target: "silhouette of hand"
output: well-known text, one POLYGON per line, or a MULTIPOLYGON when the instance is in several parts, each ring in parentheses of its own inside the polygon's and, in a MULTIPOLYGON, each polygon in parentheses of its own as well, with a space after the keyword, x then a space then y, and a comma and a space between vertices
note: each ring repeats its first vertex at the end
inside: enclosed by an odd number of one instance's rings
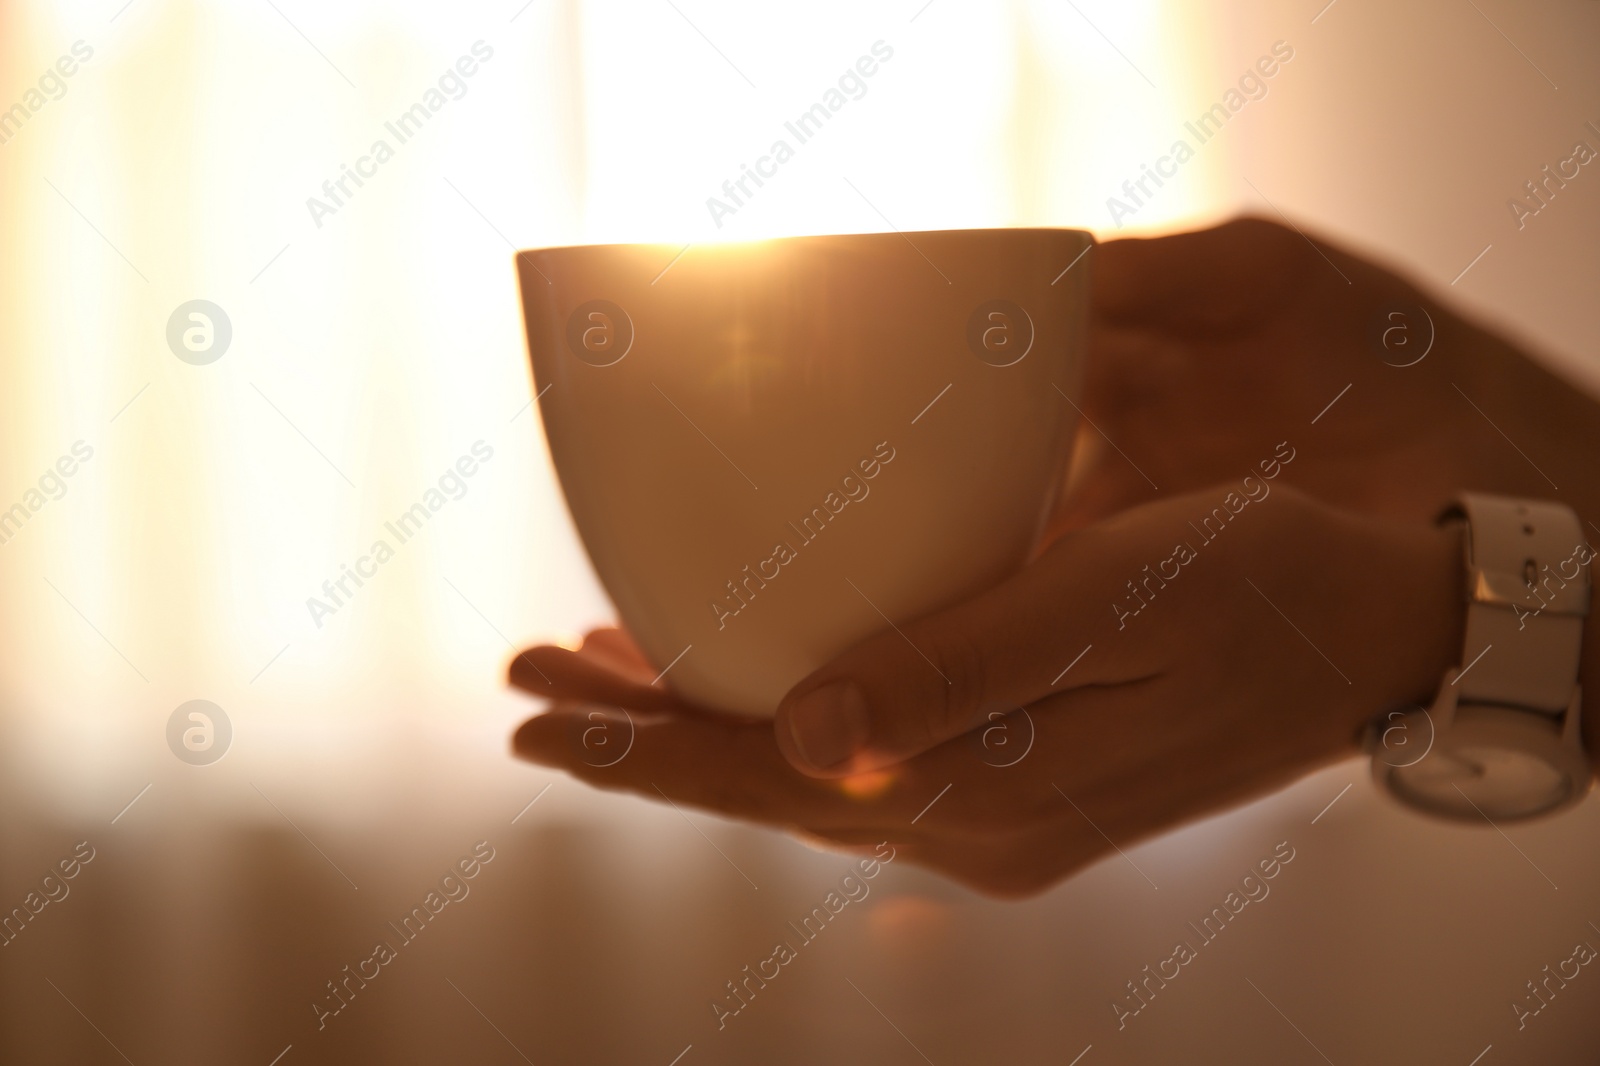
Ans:
MULTIPOLYGON (((1600 513, 1600 406, 1387 270, 1274 223, 1246 219, 1197 233, 1097 246, 1089 368, 1079 405, 1087 415, 1064 498, 1037 559, 985 594, 868 639, 803 680, 782 701, 774 722, 733 719, 677 702, 620 630, 593 632, 578 652, 547 646, 526 651, 510 667, 513 684, 556 703, 516 733, 518 755, 567 770, 598 787, 630 790, 855 846, 889 840, 915 860, 995 895, 1032 893, 1111 850, 1290 783, 1314 766, 1354 752, 1364 725, 1393 704, 1430 701, 1446 667, 1459 664, 1463 614, 1460 534, 1431 524, 1442 505, 1460 489, 1564 499, 1586 516, 1600 513), (634 712, 625 756, 596 758, 583 741, 606 716, 596 706, 634 712)), ((1591 626, 1585 648, 1585 691, 1600 691, 1600 642, 1591 626)), ((1600 729, 1585 730, 1591 758, 1600 762, 1600 729)))
POLYGON ((975 599, 868 639, 803 681, 786 698, 776 721, 734 719, 685 706, 651 681, 654 671, 620 630, 596 630, 577 652, 546 646, 523 652, 510 667, 511 682, 556 704, 518 729, 513 748, 524 758, 567 770, 588 783, 799 831, 841 845, 869 846, 887 839, 910 858, 993 895, 1026 895, 1118 847, 1285 785, 1309 769, 1355 751, 1362 725, 1385 704, 1428 699, 1460 646, 1460 535, 1423 525, 1387 521, 1334 510, 1278 483, 1205 540, 1188 524, 1224 505, 1233 484, 1137 508, 1063 536, 1021 573, 975 599), (586 739, 604 718, 597 705, 628 710, 626 755, 597 759, 586 739))

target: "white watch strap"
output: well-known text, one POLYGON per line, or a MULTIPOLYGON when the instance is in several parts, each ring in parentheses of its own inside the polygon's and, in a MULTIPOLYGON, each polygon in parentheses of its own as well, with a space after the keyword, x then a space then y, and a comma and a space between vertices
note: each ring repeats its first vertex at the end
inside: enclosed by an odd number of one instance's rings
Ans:
POLYGON ((1594 558, 1576 514, 1562 503, 1463 493, 1443 518, 1465 518, 1468 606, 1462 668, 1457 680, 1462 701, 1523 707, 1554 715, 1567 710, 1579 675, 1583 618, 1588 613, 1590 594, 1590 561, 1594 558))

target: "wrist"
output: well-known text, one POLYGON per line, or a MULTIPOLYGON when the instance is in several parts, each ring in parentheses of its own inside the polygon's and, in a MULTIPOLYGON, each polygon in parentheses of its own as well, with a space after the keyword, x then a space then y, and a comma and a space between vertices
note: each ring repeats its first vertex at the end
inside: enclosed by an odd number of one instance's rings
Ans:
POLYGON ((1395 656, 1390 690, 1392 702, 1430 705, 1444 676, 1449 669, 1461 666, 1467 617, 1464 531, 1460 525, 1431 525, 1424 527, 1401 525, 1387 531, 1398 562, 1408 575, 1395 590, 1396 610, 1407 611, 1400 601, 1411 600, 1410 620, 1399 625, 1415 634, 1414 640, 1393 645, 1404 652, 1395 656))
POLYGON ((1331 521, 1348 550, 1347 572, 1361 577, 1349 587, 1364 589, 1360 596, 1344 595, 1347 614, 1341 620, 1343 631, 1353 635, 1350 702, 1339 724, 1348 747, 1360 748, 1370 723, 1387 710, 1409 705, 1430 706, 1446 671, 1461 664, 1466 615, 1463 531, 1458 527, 1378 519, 1330 509, 1331 521))

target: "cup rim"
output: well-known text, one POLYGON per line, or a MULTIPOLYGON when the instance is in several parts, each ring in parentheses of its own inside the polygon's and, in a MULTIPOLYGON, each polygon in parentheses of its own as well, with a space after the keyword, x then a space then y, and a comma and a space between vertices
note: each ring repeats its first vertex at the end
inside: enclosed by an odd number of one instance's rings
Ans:
POLYGON ((605 242, 541 245, 518 249, 514 253, 515 259, 542 253, 569 251, 656 248, 686 248, 702 244, 709 247, 726 247, 836 239, 843 237, 896 237, 907 238, 972 234, 1078 234, 1087 238, 1090 245, 1100 243, 1092 230, 1069 226, 999 226, 941 229, 866 231, 791 235, 733 240, 710 240, 682 245, 672 241, 605 242))

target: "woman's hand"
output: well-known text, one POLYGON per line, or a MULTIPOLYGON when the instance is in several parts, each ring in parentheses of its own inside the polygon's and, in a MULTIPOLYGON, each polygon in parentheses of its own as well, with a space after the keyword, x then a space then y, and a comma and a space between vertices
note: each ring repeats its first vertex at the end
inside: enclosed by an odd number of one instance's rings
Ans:
POLYGON ((1024 571, 979 597, 866 640, 794 687, 773 722, 732 719, 683 706, 650 682, 653 672, 618 630, 598 631, 576 652, 545 646, 524 651, 510 666, 513 684, 557 703, 521 727, 513 742, 519 756, 567 770, 588 783, 785 827, 848 846, 890 841, 912 859, 993 895, 1031 894, 1107 852, 1287 784, 1319 764, 1354 752, 1363 725, 1385 706, 1429 699, 1461 648, 1460 541, 1456 532, 1337 511, 1277 482, 1261 481, 1250 494, 1237 482, 1143 506, 1065 534, 1024 571), (633 711, 628 722, 600 705, 633 711))
MULTIPOLYGON (((1560 386, 1498 339, 1466 322, 1400 277, 1331 244, 1272 222, 1246 219, 1190 234, 1107 242, 1093 250, 1091 358, 1080 404, 1094 424, 1080 427, 1080 445, 1057 528, 1075 528, 1139 503, 1249 474, 1263 441, 1290 440, 1303 454, 1285 480, 1332 504, 1430 522, 1454 493, 1466 487, 1517 494, 1547 487, 1472 405, 1477 402, 1504 420, 1508 401, 1528 402, 1560 386)), ((1567 409, 1545 403, 1548 415, 1567 409)))
MULTIPOLYGON (((1493 333, 1470 322, 1396 274, 1324 240, 1271 222, 1246 218, 1196 233, 1105 243, 1094 250, 1090 361, 1081 404, 1099 430, 1083 428, 1070 485, 1052 527, 1054 532, 1082 527, 1134 504, 1244 475, 1266 441, 1289 440, 1301 453, 1283 480, 1339 508, 1427 523, 1461 490, 1560 500, 1574 508, 1589 530, 1600 536, 1600 404, 1493 333)), ((1600 767, 1600 623, 1600 581, 1596 583, 1580 678, 1588 699, 1584 737, 1591 762, 1600 767)))

